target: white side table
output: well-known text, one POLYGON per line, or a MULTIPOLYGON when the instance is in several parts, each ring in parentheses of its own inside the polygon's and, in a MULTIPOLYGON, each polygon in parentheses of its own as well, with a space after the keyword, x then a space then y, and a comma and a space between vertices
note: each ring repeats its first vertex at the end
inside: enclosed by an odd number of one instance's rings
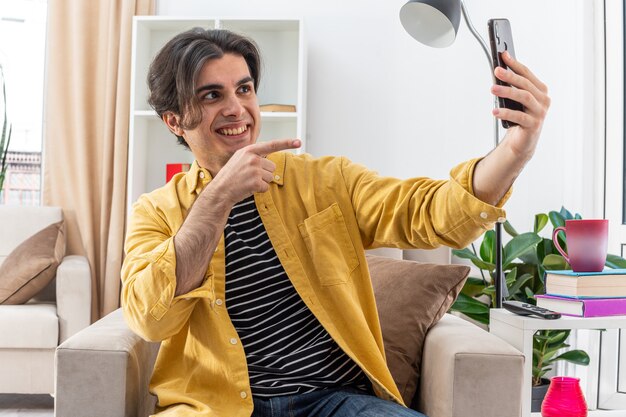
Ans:
MULTIPOLYGON (((522 417, 530 417, 532 377, 533 336, 537 330, 564 329, 617 329, 626 328, 626 316, 583 318, 565 316, 556 320, 550 320, 516 315, 504 309, 490 309, 490 332, 504 340, 522 352, 525 356, 524 371, 522 411, 522 417)), ((589 413, 589 417, 612 416, 625 416, 625 410, 616 410, 614 411, 593 411, 589 413)))

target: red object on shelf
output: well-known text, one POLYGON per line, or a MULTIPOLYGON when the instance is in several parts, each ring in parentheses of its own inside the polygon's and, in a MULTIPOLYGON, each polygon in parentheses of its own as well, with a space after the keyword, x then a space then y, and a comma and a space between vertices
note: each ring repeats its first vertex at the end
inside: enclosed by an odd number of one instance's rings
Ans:
POLYGON ((187 163, 174 163, 170 164, 166 164, 166 182, 169 182, 174 175, 181 172, 185 172, 189 171, 191 164, 187 163))
POLYGON ((541 407, 541 417, 586 417, 588 414, 586 402, 579 383, 579 378, 558 376, 551 378, 551 382, 541 407))

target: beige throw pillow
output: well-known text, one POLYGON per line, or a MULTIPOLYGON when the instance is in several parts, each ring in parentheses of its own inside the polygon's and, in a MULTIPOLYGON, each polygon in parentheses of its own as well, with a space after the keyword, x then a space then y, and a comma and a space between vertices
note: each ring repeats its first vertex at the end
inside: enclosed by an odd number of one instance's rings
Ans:
POLYGON ((469 274, 470 268, 462 265, 439 265, 367 255, 382 330, 388 367, 407 406, 411 405, 413 398, 418 387, 423 346, 426 333, 444 315, 456 298, 469 274))
POLYGON ((29 300, 45 287, 55 276, 57 268, 65 253, 65 236, 62 221, 50 225, 33 235, 14 249, 0 266, 0 304, 22 304, 29 300))

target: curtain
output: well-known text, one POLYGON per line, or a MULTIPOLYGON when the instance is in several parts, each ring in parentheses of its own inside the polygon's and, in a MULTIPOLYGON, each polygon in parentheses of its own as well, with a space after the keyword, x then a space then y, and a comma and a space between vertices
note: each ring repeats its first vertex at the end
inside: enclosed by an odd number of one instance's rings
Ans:
POLYGON ((44 106, 43 187, 42 204, 63 207, 66 222, 68 254, 87 255, 92 271, 92 320, 98 319, 119 307, 120 279, 124 235, 130 89, 132 16, 154 14, 154 0, 49 0, 46 54, 46 88, 44 106))

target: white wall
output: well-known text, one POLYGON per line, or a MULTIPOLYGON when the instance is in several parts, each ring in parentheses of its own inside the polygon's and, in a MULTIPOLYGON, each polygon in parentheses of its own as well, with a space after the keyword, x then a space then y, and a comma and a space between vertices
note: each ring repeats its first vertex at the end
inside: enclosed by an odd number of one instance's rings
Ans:
MULTIPOLYGON (((345 155, 386 175, 402 177, 423 176, 446 178, 451 167, 461 161, 488 153, 493 143, 491 109, 493 100, 490 94, 491 76, 485 55, 463 22, 455 43, 447 49, 433 49, 417 43, 405 33, 397 15, 405 0, 221 0, 158 0, 157 14, 170 16, 255 17, 259 18, 304 17, 308 54, 307 113, 307 151, 315 155, 345 155)), ((520 232, 532 228, 534 213, 560 209, 562 205, 587 217, 602 215, 601 201, 592 198, 597 168, 593 164, 597 147, 594 139, 593 84, 594 80, 593 19, 594 0, 465 0, 474 24, 486 38, 487 18, 506 17, 511 21, 517 57, 526 64, 549 86, 552 104, 536 154, 516 183, 515 192, 506 207, 509 219, 520 232)))

